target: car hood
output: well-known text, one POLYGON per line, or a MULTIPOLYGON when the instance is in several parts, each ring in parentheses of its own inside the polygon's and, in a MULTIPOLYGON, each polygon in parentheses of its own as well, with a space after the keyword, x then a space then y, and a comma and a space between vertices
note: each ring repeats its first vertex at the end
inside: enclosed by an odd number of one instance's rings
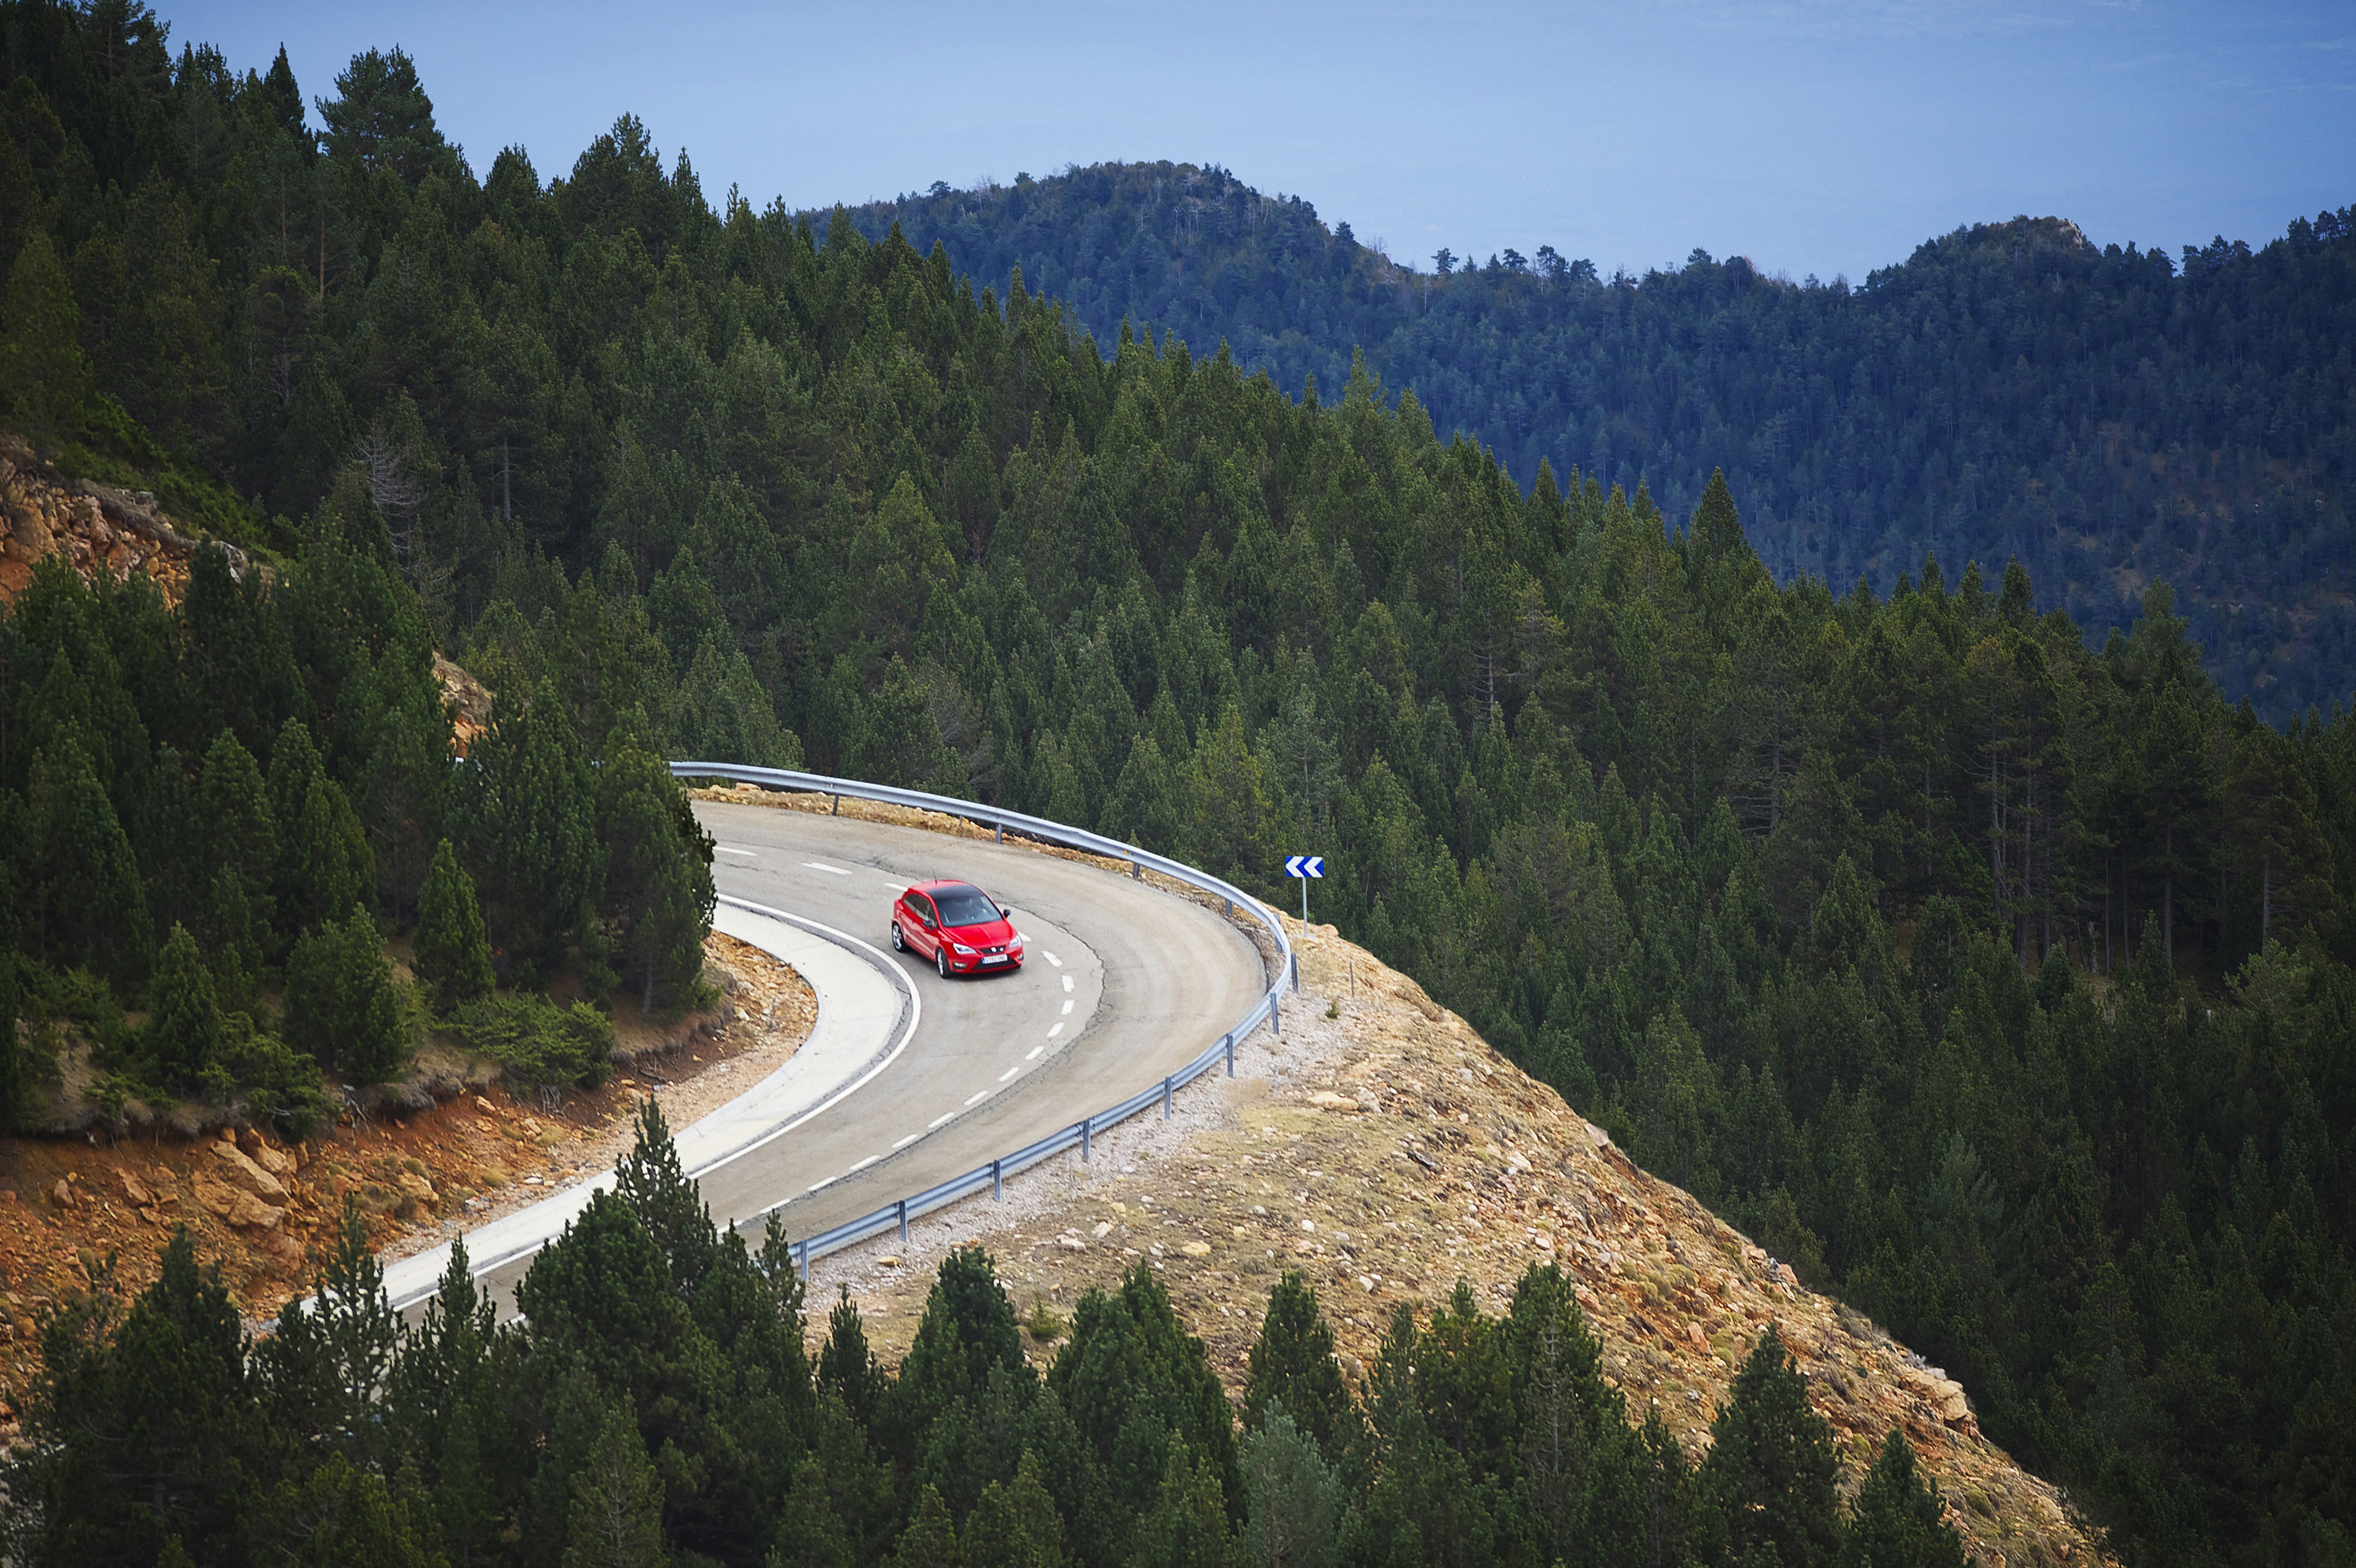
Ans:
POLYGON ((969 945, 981 946, 1004 944, 1012 941, 1013 928, 1010 922, 1001 919, 975 925, 942 928, 948 936, 969 945))

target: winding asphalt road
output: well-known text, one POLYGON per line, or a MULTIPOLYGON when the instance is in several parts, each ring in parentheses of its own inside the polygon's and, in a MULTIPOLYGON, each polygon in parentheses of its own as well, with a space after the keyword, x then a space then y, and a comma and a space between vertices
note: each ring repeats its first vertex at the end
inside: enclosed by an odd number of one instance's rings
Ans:
MULTIPOLYGON (((769 1130, 732 1128, 730 1107, 678 1134, 685 1164, 701 1165, 695 1144, 720 1160, 699 1179, 715 1221, 756 1232, 766 1212, 778 1209, 790 1235, 807 1236, 977 1167, 1130 1095, 1188 1062, 1251 1007, 1267 983, 1258 950, 1233 925, 1189 901, 1108 871, 1028 850, 893 826, 760 806, 696 802, 696 814, 719 844, 714 861, 723 929, 824 966, 819 1031, 788 1070, 812 1081, 790 1114, 771 1106, 737 1115, 770 1116, 769 1130), (981 978, 941 980, 926 962, 887 949, 890 900, 910 882, 937 876, 970 880, 1012 910, 1029 947, 1023 969, 981 978), (800 927, 768 919, 761 910, 803 917, 800 927)), ((492 1230, 522 1236, 536 1211, 549 1232, 587 1199, 585 1184, 469 1238, 478 1260, 513 1253, 479 1275, 506 1307, 530 1258, 520 1243, 490 1247, 492 1230)), ((395 1303, 412 1303, 439 1270, 428 1253, 388 1270, 395 1303)))

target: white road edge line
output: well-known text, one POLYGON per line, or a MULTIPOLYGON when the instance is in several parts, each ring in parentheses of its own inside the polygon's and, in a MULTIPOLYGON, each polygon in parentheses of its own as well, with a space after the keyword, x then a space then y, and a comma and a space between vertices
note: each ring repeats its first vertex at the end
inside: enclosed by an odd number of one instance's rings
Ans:
POLYGON ((999 1077, 998 1082, 1002 1083, 1012 1079, 1020 1070, 1021 1063, 1010 1068, 999 1077))
POLYGON ((936 1118, 927 1125, 927 1131, 936 1129, 954 1118, 958 1113, 953 1111, 936 1118))
POLYGON ((855 1173, 879 1161, 883 1157, 879 1155, 871 1155, 854 1163, 845 1173, 847 1175, 855 1173))
POLYGON ((1045 1045, 1034 1046, 1024 1057, 1025 1061, 1034 1060, 1043 1053, 1045 1049, 1045 1045))
POLYGON ((968 1098, 964 1103, 964 1107, 969 1108, 987 1096, 992 1091, 985 1089, 968 1098))
POLYGON ((839 876, 848 877, 854 874, 847 869, 818 862, 802 862, 803 867, 839 876))
POLYGON ((923 1134, 912 1134, 896 1140, 891 1147, 896 1150, 916 1140, 923 1134))
POLYGON ((715 843, 713 847, 716 851, 725 853, 739 855, 756 859, 759 858, 756 851, 740 847, 725 844, 715 843))

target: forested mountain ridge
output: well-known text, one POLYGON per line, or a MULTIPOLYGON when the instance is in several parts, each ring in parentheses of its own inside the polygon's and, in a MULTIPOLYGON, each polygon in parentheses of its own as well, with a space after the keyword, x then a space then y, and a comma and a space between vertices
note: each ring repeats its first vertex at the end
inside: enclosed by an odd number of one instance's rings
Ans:
MULTIPOLYGON (((1221 352, 1083 334, 1068 305, 959 276, 947 251, 704 197, 685 156, 665 162, 627 117, 552 181, 509 149, 479 178, 438 133, 424 88, 398 50, 357 57, 309 123, 285 62, 241 75, 132 6, 0 9, 13 199, 0 205, 5 414, 66 466, 102 477, 166 461, 271 571, 209 580, 187 613, 48 574, 0 625, 0 797, 16 888, 58 888, 65 852, 91 857, 144 924, 43 926, 4 900, 24 1013, 115 999, 190 994, 236 904, 169 827, 202 793, 219 731, 226 791, 304 713, 273 819, 372 853, 336 858, 339 940, 462 908, 457 872, 481 878, 485 924, 530 969, 588 960, 694 912, 652 777, 661 753, 787 761, 1002 802, 1182 856, 1272 895, 1285 853, 1328 855, 1319 910, 1594 1115, 1631 1150, 1963 1378, 1997 1440, 2070 1486, 2139 1561, 2296 1563, 2356 1527, 2351 1201, 2356 1201, 2356 719, 2272 726, 2222 696, 2164 587, 2096 650, 2027 573, 1924 560, 1881 593, 1767 571, 1720 477, 1672 519, 1649 493, 1544 463, 1527 488, 1476 442, 1439 440, 1421 401, 1355 373, 1311 407, 1221 352), (429 657, 441 645, 500 694, 497 765, 453 770, 429 657), (479 859, 438 873, 439 824, 479 859), (508 775, 538 783, 511 800, 459 793, 508 775), (195 912, 187 944, 159 916, 195 912)), ((280 963, 283 922, 241 975, 280 963)), ((274 907, 325 904, 307 882, 274 907)))
POLYGON ((2260 248, 2221 239, 2181 256, 2092 243, 2070 222, 2026 219, 1958 228, 1855 287, 1762 277, 1740 256, 1609 278, 1549 249, 1414 271, 1323 222, 1301 199, 1261 196, 1221 169, 1165 163, 1102 165, 987 189, 934 191, 849 209, 871 240, 896 223, 919 249, 941 240, 958 270, 1055 293, 1106 345, 1125 315, 1204 348, 1222 342, 1296 394, 1312 375, 1329 393, 1345 379, 1355 349, 1393 388, 1412 388, 1440 430, 1460 429, 1491 445, 1526 486, 1542 458, 1633 490, 1641 479, 1673 514, 1690 510, 1715 467, 1743 498, 1750 537, 1779 580, 1804 572, 1886 591, 1924 558, 2027 565, 2045 607, 2064 609, 2096 638, 2130 620, 2146 584, 2169 580, 2221 686, 2278 723, 2356 691, 2356 560, 2349 498, 2356 467, 2356 209, 2324 212, 2260 248))

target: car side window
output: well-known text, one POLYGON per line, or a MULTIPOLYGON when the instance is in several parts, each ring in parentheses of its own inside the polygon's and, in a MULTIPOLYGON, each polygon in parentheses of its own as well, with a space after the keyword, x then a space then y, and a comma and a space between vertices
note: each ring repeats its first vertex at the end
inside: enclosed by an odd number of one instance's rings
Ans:
POLYGON ((920 922, 929 926, 934 923, 934 912, 930 901, 923 893, 910 893, 907 898, 911 909, 920 922))

